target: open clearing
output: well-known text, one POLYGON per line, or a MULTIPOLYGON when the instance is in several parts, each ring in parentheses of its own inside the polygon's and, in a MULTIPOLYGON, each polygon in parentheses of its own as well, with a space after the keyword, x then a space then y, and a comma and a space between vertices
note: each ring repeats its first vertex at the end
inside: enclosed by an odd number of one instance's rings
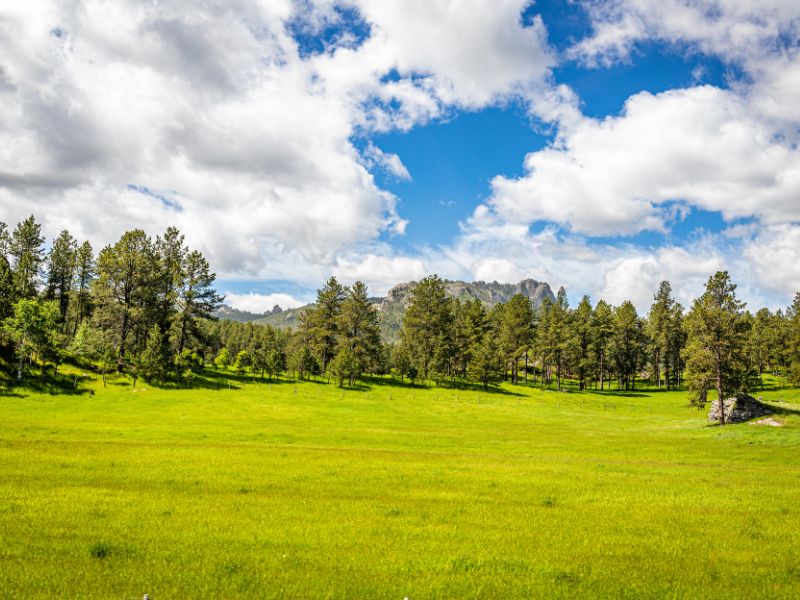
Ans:
POLYGON ((764 400, 778 400, 780 427, 708 426, 703 413, 685 407, 685 392, 639 392, 632 395, 543 392, 534 387, 504 386, 503 393, 399 386, 374 379, 357 391, 316 383, 238 383, 238 389, 162 390, 145 385, 91 383, 96 395, 0 394, 0 589, 5 597, 90 598, 235 598, 475 598, 582 597, 797 598, 800 594, 800 397, 797 390, 766 390, 764 400))

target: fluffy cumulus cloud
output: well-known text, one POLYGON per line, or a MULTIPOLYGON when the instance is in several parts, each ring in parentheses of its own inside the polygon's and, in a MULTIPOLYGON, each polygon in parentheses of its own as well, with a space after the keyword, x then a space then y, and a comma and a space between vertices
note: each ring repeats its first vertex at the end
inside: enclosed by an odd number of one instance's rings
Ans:
POLYGON ((742 0, 608 0, 601 2, 590 2, 585 5, 593 22, 594 32, 571 49, 570 54, 590 63, 609 63, 629 58, 637 43, 658 40, 679 44, 691 44, 704 53, 720 55, 729 60, 748 61, 773 52, 783 37, 796 35, 800 24, 800 9, 794 0, 761 0, 754 2, 742 0))
MULTIPOLYGON (((566 52, 567 59, 581 61, 585 68, 602 68, 617 61, 636 61, 637 44, 655 42, 670 44, 673 51, 715 55, 736 74, 725 88, 703 85, 654 94, 644 91, 630 96, 620 114, 594 119, 581 114, 579 102, 569 88, 554 87, 530 103, 533 114, 556 125, 555 138, 546 148, 526 155, 522 177, 495 177, 489 198, 474 210, 464 242, 479 256, 493 245, 535 246, 536 236, 526 232, 529 226, 542 222, 557 225, 560 239, 597 252, 593 274, 566 258, 561 247, 550 246, 555 255, 548 260, 527 252, 555 275, 554 281, 574 282, 573 293, 586 291, 615 303, 631 297, 639 308, 647 308, 660 279, 672 279, 678 297, 685 303, 698 293, 710 272, 724 267, 741 280, 744 296, 776 308, 800 288, 800 279, 795 271, 800 215, 800 48, 800 4, 779 0, 755 3, 732 1, 618 0, 586 4, 594 31, 566 52), (720 214, 729 224, 727 231, 697 241, 669 242, 672 226, 696 209, 720 214), (666 234, 663 247, 640 247, 624 240, 646 230, 666 234), (613 247, 592 238, 614 239, 613 247)), ((518 269, 525 261, 512 258, 518 269)))
MULTIPOLYGON (((727 268, 743 280, 746 297, 776 307, 800 287, 800 133, 800 7, 790 0, 616 0, 584 3, 592 24, 591 33, 559 56, 547 44, 546 22, 520 19, 529 0, 242 0, 144 3, 131 0, 37 0, 0 6, 0 206, 3 220, 12 223, 32 213, 44 221, 48 237, 65 227, 100 247, 134 226, 154 234, 176 224, 224 277, 291 281, 312 290, 332 272, 347 283, 363 278, 377 295, 395 283, 436 272, 446 277, 508 281, 530 277, 615 302, 630 297, 645 310, 660 279, 672 279, 678 298, 687 304, 713 269, 727 268), (533 117, 552 125, 552 142, 525 157, 522 176, 493 178, 490 191, 450 244, 404 251, 395 243, 407 226, 397 198, 377 183, 373 174, 414 181, 402 158, 369 141, 375 133, 407 130, 454 114, 522 99, 533 117), (700 86, 630 96, 621 113, 603 118, 586 117, 575 91, 553 79, 557 61, 574 61, 589 69, 636 59, 639 44, 655 41, 674 51, 715 55, 736 74, 726 87, 700 86), (696 209, 720 213, 730 226, 723 232, 675 242, 668 236, 674 224, 696 209), (646 230, 667 234, 661 246, 639 247, 629 237, 646 230)), ((259 311, 300 301, 289 296, 228 294, 233 306, 259 311)))
POLYGON ((128 0, 39 1, 7 4, 0 8, 0 201, 4 220, 14 222, 32 212, 42 219, 50 237, 63 226, 101 246, 132 226, 156 233, 171 223, 184 230, 190 242, 205 251, 219 272, 227 276, 278 278, 288 271, 301 282, 340 265, 341 257, 374 243, 382 235, 402 235, 406 221, 397 213, 397 198, 377 185, 371 171, 380 168, 400 178, 411 177, 400 158, 369 144, 363 156, 353 143, 354 135, 414 126, 458 107, 478 108, 544 83, 552 61, 540 22, 524 28, 519 19, 525 0, 505 0, 496 7, 479 2, 420 2, 414 11, 405 2, 227 1, 141 3, 128 0), (328 40, 323 33, 333 24, 340 32, 328 40), (303 47, 305 35, 321 47, 303 47))
POLYGON ((518 179, 495 178, 490 205, 496 215, 504 220, 526 222, 544 220, 565 224, 576 232, 592 235, 632 234, 644 230, 665 231, 676 213, 669 206, 678 201, 704 210, 721 212, 727 220, 756 216, 768 223, 800 219, 800 151, 767 122, 753 116, 749 103, 734 92, 707 86, 652 94, 643 92, 628 99, 622 115, 601 120, 586 118, 560 131, 560 136, 552 146, 525 157, 526 176, 518 179))

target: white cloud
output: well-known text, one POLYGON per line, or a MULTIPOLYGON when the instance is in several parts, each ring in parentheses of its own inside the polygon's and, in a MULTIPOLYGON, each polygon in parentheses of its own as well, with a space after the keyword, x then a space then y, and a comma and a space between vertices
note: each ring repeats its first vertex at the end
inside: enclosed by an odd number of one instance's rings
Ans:
POLYGON ((308 303, 290 295, 281 293, 265 294, 253 293, 239 294, 231 292, 225 292, 225 303, 234 308, 240 310, 259 314, 271 310, 277 305, 283 309, 296 308, 304 305, 308 303))
POLYGON ((384 295, 388 289, 398 283, 423 278, 427 273, 424 263, 420 258, 403 256, 393 256, 384 248, 384 254, 379 254, 367 251, 361 254, 338 258, 332 272, 344 283, 349 285, 358 280, 365 282, 371 295, 384 295))
POLYGON ((800 7, 795 0, 760 0, 756 2, 736 0, 609 0, 585 5, 593 23, 594 33, 575 45, 569 53, 592 64, 597 62, 608 63, 629 58, 636 43, 654 39, 674 43, 692 44, 705 53, 716 54, 733 61, 748 61, 763 54, 772 52, 782 36, 796 34, 800 25, 800 7))
POLYGON ((403 179, 410 176, 400 158, 368 145, 367 156, 360 156, 352 137, 390 129, 405 129, 448 113, 454 107, 478 108, 544 84, 553 60, 540 22, 524 28, 519 19, 527 0, 504 0, 495 4, 452 1, 380 2, 210 0, 202 3, 83 0, 69 3, 43 0, 0 7, 0 205, 5 220, 13 222, 33 213, 43 220, 48 237, 67 226, 99 247, 115 239, 123 230, 141 226, 154 235, 170 224, 180 227, 223 276, 307 279, 338 267, 339 259, 371 244, 382 235, 402 235, 406 222, 397 212, 397 198, 377 185, 368 168, 383 168, 403 179), (287 24, 293 19, 305 19, 311 32, 341 17, 338 7, 354 7, 367 22, 368 39, 361 41, 346 30, 321 53, 303 58, 287 24), (169 199, 173 206, 165 206, 156 196, 169 199), (138 193, 146 187, 156 195, 138 193))
POLYGON ((408 170, 401 160, 398 155, 391 153, 386 153, 370 142, 364 152, 364 157, 369 165, 377 166, 383 169, 395 177, 402 180, 411 180, 411 176, 408 170))
MULTIPOLYGON (((629 98, 621 115, 600 120, 588 118, 561 130, 556 141, 546 149, 529 154, 525 160, 526 175, 518 179, 495 178, 488 207, 498 219, 516 223, 550 221, 567 225, 572 231, 592 235, 628 235, 645 230, 666 231, 674 216, 668 205, 672 200, 709 211, 719 211, 728 220, 754 216, 769 224, 800 219, 800 151, 768 123, 753 116, 749 102, 735 93, 707 85, 653 95, 644 91, 629 98)), ((480 207, 474 218, 486 219, 486 207, 480 207)))
POLYGON ((743 255, 752 266, 753 280, 768 290, 787 298, 793 297, 795 293, 800 292, 800 225, 783 224, 759 229, 754 237, 745 242, 743 255))

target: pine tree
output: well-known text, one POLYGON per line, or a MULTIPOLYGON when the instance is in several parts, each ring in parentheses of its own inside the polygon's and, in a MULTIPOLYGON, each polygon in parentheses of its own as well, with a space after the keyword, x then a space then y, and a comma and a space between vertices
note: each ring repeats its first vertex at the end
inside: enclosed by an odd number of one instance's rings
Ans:
POLYGON ((671 336, 672 319, 675 302, 671 295, 671 287, 668 281, 661 281, 658 292, 654 295, 654 302, 651 306, 646 323, 645 329, 650 343, 651 364, 653 369, 653 378, 659 389, 662 385, 662 367, 668 354, 671 336))
POLYGON ((501 372, 503 371, 503 359, 494 335, 488 334, 473 348, 473 357, 469 364, 468 373, 470 380, 480 383, 485 391, 488 390, 489 385, 499 380, 501 372))
POLYGON ((795 385, 800 384, 800 292, 796 293, 792 304, 787 311, 786 326, 786 362, 789 368, 789 381, 795 385))
POLYGON ((401 330, 401 341, 408 350, 412 364, 423 379, 440 376, 446 373, 452 354, 452 330, 453 316, 451 299, 447 297, 443 281, 438 276, 434 275, 425 278, 417 284, 411 292, 408 306, 404 314, 401 330))
POLYGON ((342 304, 347 290, 332 276, 318 292, 316 304, 307 308, 300 318, 300 326, 308 340, 318 360, 323 373, 327 371, 328 365, 335 355, 338 342, 338 330, 342 304))
POLYGON ((223 299, 214 289, 215 274, 211 271, 208 263, 199 251, 191 251, 186 255, 181 269, 182 277, 177 293, 177 314, 176 318, 177 336, 177 353, 180 354, 190 340, 201 336, 200 320, 214 319, 212 313, 220 307, 223 299))
POLYGON ((636 375, 642 362, 645 345, 645 339, 643 331, 643 324, 633 304, 629 301, 625 301, 614 310, 614 331, 611 341, 611 349, 617 374, 618 388, 627 390, 635 388, 636 375))
MULTIPOLYGON (((185 284, 186 275, 184 270, 188 251, 184 242, 184 237, 175 227, 168 227, 163 236, 157 236, 154 246, 155 261, 152 284, 154 288, 154 303, 150 308, 151 314, 148 320, 158 324, 165 344, 172 325, 176 318, 176 309, 180 294, 185 284)), ((180 337, 176 354, 180 353, 183 349, 182 336, 180 337)))
POLYGON ((97 307, 95 317, 100 326, 114 332, 120 365, 124 364, 129 345, 138 346, 145 341, 148 323, 146 317, 156 303, 156 289, 154 285, 156 269, 156 257, 151 240, 142 230, 134 230, 125 233, 117 243, 102 250, 97 261, 98 278, 94 286, 97 307))
POLYGON ((464 302, 458 301, 453 301, 453 346, 454 350, 453 361, 453 373, 467 378, 469 366, 478 345, 482 343, 484 337, 490 327, 489 318, 484 305, 479 299, 475 298, 464 302))
POLYGON ((47 277, 44 297, 49 300, 56 300, 59 305, 60 316, 62 323, 66 322, 70 302, 76 264, 77 244, 75 240, 67 230, 63 230, 54 241, 47 258, 47 277))
POLYGON ((13 308, 15 293, 13 273, 9 264, 5 256, 0 253, 0 323, 7 318, 13 313, 13 308))
POLYGON ((600 382, 600 389, 604 390, 604 384, 607 378, 606 374, 610 372, 610 367, 611 363, 609 350, 611 346, 611 342, 614 332, 614 313, 612 307, 604 301, 600 300, 595 307, 592 321, 593 341, 593 350, 597 372, 597 377, 600 382))
POLYGON ((595 355, 593 351, 594 333, 593 323, 594 315, 589 296, 583 296, 577 307, 573 312, 570 321, 568 352, 573 371, 577 377, 580 390, 584 390, 587 386, 589 378, 593 377, 595 369, 595 355))
POLYGON ((17 225, 10 239, 8 252, 11 257, 14 276, 15 299, 27 299, 34 298, 37 294, 38 279, 44 258, 44 252, 43 247, 44 239, 41 234, 41 228, 32 215, 17 225))
POLYGON ((356 378, 365 370, 374 369, 380 359, 381 348, 380 331, 380 326, 377 312, 369 301, 366 286, 358 280, 347 292, 341 306, 337 327, 339 338, 337 345, 337 353, 347 349, 349 354, 346 361, 340 363, 337 368, 346 365, 352 385, 354 378, 350 376, 354 373, 356 378))
POLYGON ((86 240, 77 249, 75 259, 75 278, 72 286, 74 297, 70 302, 72 309, 72 332, 74 336, 78 328, 89 315, 91 310, 91 297, 90 290, 91 284, 95 277, 95 265, 92 245, 86 240))
POLYGON ((540 320, 537 330, 537 344, 542 360, 543 380, 550 384, 552 380, 552 371, 555 369, 558 390, 561 391, 563 370, 565 359, 565 353, 568 343, 567 337, 570 313, 566 292, 562 286, 558 292, 554 303, 546 299, 543 303, 540 310, 540 320))
POLYGON ((139 371, 149 385, 153 379, 159 380, 163 380, 166 374, 167 358, 164 353, 165 346, 164 337, 158 324, 155 322, 149 330, 145 347, 139 359, 139 371))
POLYGON ((518 371, 520 359, 525 356, 533 341, 534 335, 534 314, 530 299, 520 294, 516 294, 504 304, 498 305, 494 313, 498 338, 498 345, 505 364, 511 367, 512 383, 518 383, 518 371))
POLYGON ((720 426, 725 424, 724 400, 727 394, 747 390, 752 385, 753 375, 747 360, 747 325, 743 315, 744 303, 735 298, 736 285, 732 283, 727 272, 718 272, 708 280, 704 294, 695 300, 686 319, 688 342, 685 351, 690 389, 690 401, 700 407, 705 404, 708 389, 715 387, 720 404, 720 426))

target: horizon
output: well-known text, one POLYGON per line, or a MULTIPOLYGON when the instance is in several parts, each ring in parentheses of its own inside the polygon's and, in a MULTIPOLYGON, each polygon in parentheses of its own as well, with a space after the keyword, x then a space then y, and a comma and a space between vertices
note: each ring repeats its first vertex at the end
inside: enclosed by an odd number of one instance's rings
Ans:
POLYGON ((604 3, 512 0, 497 2, 369 2, 365 0, 181 5, 142 6, 127 0, 105 3, 84 0, 67 7, 56 1, 0 8, 0 109, 0 210, 9 226, 34 213, 49 242, 64 228, 100 249, 128 229, 141 228, 152 236, 175 224, 209 260, 232 307, 292 308, 309 302, 330 274, 346 284, 363 279, 373 296, 382 296, 394 285, 434 274, 450 280, 515 283, 528 278, 566 289, 573 306, 584 294, 616 304, 628 298, 645 313, 661 280, 670 280, 677 298, 686 308, 715 271, 728 270, 748 308, 786 308, 800 287, 800 7, 776 0, 757 3, 612 0, 604 3))

